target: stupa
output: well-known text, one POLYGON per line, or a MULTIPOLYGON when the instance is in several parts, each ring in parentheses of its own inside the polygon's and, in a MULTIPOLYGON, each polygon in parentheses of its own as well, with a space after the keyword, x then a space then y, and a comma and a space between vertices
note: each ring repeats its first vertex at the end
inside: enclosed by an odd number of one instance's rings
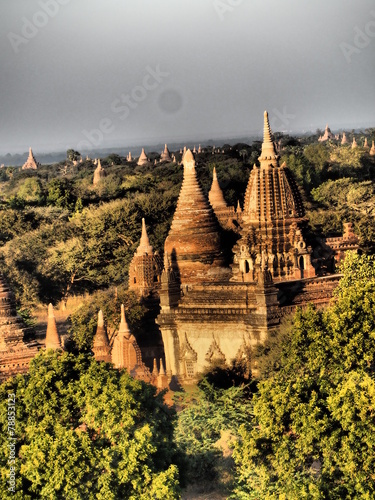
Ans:
POLYGON ((331 131, 328 125, 329 124, 327 124, 323 135, 318 138, 318 141, 322 142, 336 138, 335 137, 334 135, 331 131))
POLYGON ((27 339, 28 330, 22 320, 17 314, 14 296, 7 284, 4 278, 0 274, 0 380, 2 381, 19 373, 27 373, 30 361, 34 358, 38 351, 39 347, 35 341, 27 339))
POLYGON ((94 186, 98 184, 102 178, 106 177, 106 173, 104 169, 102 168, 100 159, 98 159, 97 166, 97 167, 94 172, 93 180, 93 184, 94 186))
POLYGON ((168 149, 167 144, 165 144, 165 146, 164 150, 161 154, 160 161, 161 163, 172 162, 172 157, 171 159, 170 153, 168 149))
POLYGON ((50 303, 48 307, 48 313, 47 328, 45 342, 45 348, 50 349, 57 350, 62 348, 60 336, 58 332, 57 327, 56 321, 54 313, 53 305, 50 303))
POLYGON ((36 170, 39 166, 40 168, 40 163, 37 162, 33 154, 31 146, 29 149, 29 153, 28 157, 26 161, 22 167, 22 170, 31 169, 36 170))
POLYGON ((373 156, 375 155, 375 145, 373 140, 372 142, 372 146, 369 153, 372 157, 373 156))
POLYGON ((149 163, 149 160, 144 150, 144 148, 142 148, 142 151, 140 157, 138 158, 137 165, 141 166, 150 164, 149 163))
POLYGON ((131 262, 129 268, 129 289, 137 292, 142 296, 148 296, 160 288, 160 280, 162 269, 162 261, 158 253, 153 251, 153 248, 150 244, 144 217, 142 220, 142 232, 140 242, 131 262))
POLYGON ((220 280, 224 269, 224 260, 222 252, 218 223, 212 209, 204 195, 196 174, 195 159, 189 148, 183 156, 184 177, 171 227, 164 247, 165 251, 170 255, 175 273, 179 275, 182 283, 220 280))
POLYGON ((357 148, 358 146, 358 145, 356 141, 355 137, 353 137, 353 141, 351 147, 353 149, 357 148))
POLYGON ((346 135, 346 134, 347 133, 343 132, 342 140, 341 141, 341 145, 347 144, 348 142, 346 135))
POLYGON ((112 362, 111 354, 111 350, 107 333, 104 323, 103 314, 102 310, 99 310, 98 314, 97 329, 94 337, 92 350, 95 358, 97 361, 112 362))
POLYGON ((124 305, 121 305, 121 319, 118 332, 114 340, 111 356, 112 362, 116 368, 127 370, 129 374, 136 378, 150 382, 151 380, 151 373, 142 361, 142 357, 140 349, 133 334, 132 334, 126 321, 124 305))

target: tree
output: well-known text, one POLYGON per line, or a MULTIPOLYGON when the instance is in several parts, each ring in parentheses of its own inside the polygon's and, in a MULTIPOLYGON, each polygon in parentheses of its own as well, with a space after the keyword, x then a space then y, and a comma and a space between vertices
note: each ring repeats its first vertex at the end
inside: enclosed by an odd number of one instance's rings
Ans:
POLYGON ((76 161, 80 158, 81 154, 73 149, 68 149, 67 152, 67 159, 70 161, 76 161))
POLYGON ((2 498, 30 499, 34 498, 57 499, 99 499, 103 500, 130 499, 178 499, 178 470, 174 463, 174 448, 172 440, 174 413, 163 403, 163 393, 157 394, 154 387, 131 378, 126 371, 115 370, 108 364, 96 362, 91 356, 78 356, 49 350, 38 355, 31 363, 29 374, 5 382, 0 386, 1 402, 1 413, 0 418, 3 429, 0 438, 0 493, 2 498), (16 493, 9 494, 7 481, 9 450, 8 446, 7 417, 8 394, 14 394, 16 402, 15 434, 17 438, 15 466, 16 470, 16 493))
POLYGON ((297 311, 291 327, 279 339, 280 360, 269 372, 268 377, 260 382, 258 395, 254 397, 254 412, 257 424, 251 431, 242 426, 240 441, 236 449, 237 479, 236 498, 289 499, 310 499, 373 498, 375 494, 375 380, 375 258, 348 254, 341 270, 344 275, 335 293, 335 302, 324 312, 310 307, 304 311, 297 311))

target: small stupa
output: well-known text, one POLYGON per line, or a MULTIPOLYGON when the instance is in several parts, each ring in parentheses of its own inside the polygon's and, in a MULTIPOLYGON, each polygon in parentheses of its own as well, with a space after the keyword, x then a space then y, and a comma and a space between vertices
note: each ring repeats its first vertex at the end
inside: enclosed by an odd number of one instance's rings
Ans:
POLYGON ((343 134, 341 141, 341 145, 347 144, 348 142, 346 135, 346 134, 344 131, 343 134))
POLYGON ((327 123, 324 134, 323 135, 319 137, 318 141, 323 142, 332 139, 334 139, 335 136, 334 135, 331 131, 327 123))
POLYGON ((29 151, 29 155, 26 161, 22 167, 22 170, 31 169, 36 170, 39 166, 40 168, 40 163, 37 162, 33 154, 32 148, 30 146, 29 151))
POLYGON ((132 156, 130 150, 126 158, 127 162, 131 162, 132 160, 132 156))
POLYGON ((104 323, 103 314, 102 310, 99 310, 98 315, 97 329, 93 341, 93 346, 92 350, 94 354, 95 359, 98 361, 111 362, 111 350, 107 333, 104 323))
POLYGON ((162 163, 167 162, 171 162, 172 160, 170 153, 168 149, 167 144, 165 144, 165 146, 164 150, 161 154, 160 161, 162 163))
POLYGON ((216 168, 214 166, 213 173, 213 179, 212 183, 211 188, 208 195, 210 203, 213 209, 227 208, 227 204, 225 200, 217 178, 216 168))
POLYGON ((149 164, 149 160, 144 150, 144 148, 142 148, 142 151, 140 157, 138 158, 137 165, 139 165, 140 166, 149 164))
POLYGON ((53 305, 50 303, 48 307, 48 314, 47 327, 45 343, 45 348, 54 350, 61 349, 61 340, 57 328, 53 305))
POLYGON ((356 141, 355 137, 353 137, 353 141, 351 147, 353 149, 357 148, 358 146, 358 145, 356 141))
POLYGON ((372 146, 369 153, 371 156, 375 156, 375 145, 373 140, 372 142, 372 146))
POLYGON ((371 149, 370 148, 368 144, 368 141, 367 136, 364 140, 364 144, 363 148, 367 150, 371 149))
POLYGON ((94 172, 93 180, 93 184, 94 186, 98 184, 102 178, 106 176, 105 170, 102 168, 100 159, 98 159, 97 166, 97 167, 94 172))

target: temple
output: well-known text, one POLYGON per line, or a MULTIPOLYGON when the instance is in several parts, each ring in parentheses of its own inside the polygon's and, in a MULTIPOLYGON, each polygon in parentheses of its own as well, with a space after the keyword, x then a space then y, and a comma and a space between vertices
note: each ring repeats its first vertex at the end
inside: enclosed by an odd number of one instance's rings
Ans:
POLYGON ((160 163, 163 163, 172 162, 172 157, 171 159, 170 153, 168 149, 167 144, 165 144, 165 147, 162 153, 161 152, 160 163))
POLYGON ((40 168, 40 163, 37 162, 33 154, 31 146, 29 149, 29 153, 28 157, 26 161, 22 167, 22 170, 31 169, 36 170, 39 166, 40 168))
POLYGON ((39 347, 36 342, 28 339, 29 332, 22 319, 17 315, 15 301, 13 294, 3 278, 0 274, 0 382, 19 373, 27 373, 30 361, 37 354, 39 347))
POLYGON ((146 297, 158 290, 160 287, 160 281, 162 269, 162 261, 158 253, 153 251, 153 247, 150 245, 144 217, 142 220, 142 233, 139 245, 130 264, 129 271, 129 289, 135 291, 141 296, 146 297))
POLYGON ((225 219, 222 215, 228 210, 215 170, 208 201, 197 178, 194 156, 188 149, 183 158, 184 177, 176 209, 164 249, 164 267, 161 278, 160 301, 161 310, 157 319, 163 339, 168 380, 175 377, 182 383, 192 383, 202 371, 218 363, 228 364, 234 359, 243 357, 250 348, 264 341, 272 330, 278 327, 282 318, 310 302, 320 306, 327 305, 340 277, 333 273, 335 256, 338 262, 342 257, 341 252, 349 248, 358 249, 358 241, 348 225, 345 236, 334 241, 322 241, 319 248, 313 248, 310 243, 301 195, 291 173, 285 164, 281 165, 274 143, 267 112, 265 112, 262 149, 258 166, 254 165, 248 181, 243 209, 239 206, 229 214, 238 218, 237 241, 232 249, 234 259, 228 259, 223 234, 225 219))
POLYGON ((149 160, 144 150, 144 148, 142 148, 142 150, 141 154, 138 159, 137 164, 138 166, 149 165, 149 160))
POLYGON ((324 142, 328 140, 331 140, 335 138, 334 134, 332 133, 327 123, 323 136, 322 134, 318 139, 319 142, 324 142))
POLYGON ((45 344, 45 349, 50 349, 57 350, 62 348, 61 340, 58 332, 57 327, 56 321, 54 313, 53 305, 50 303, 48 307, 47 329, 46 333, 45 344))
POLYGON ((97 163, 97 167, 94 172, 93 180, 93 184, 94 186, 98 184, 102 178, 106 177, 106 173, 104 169, 102 168, 100 159, 98 159, 97 163))

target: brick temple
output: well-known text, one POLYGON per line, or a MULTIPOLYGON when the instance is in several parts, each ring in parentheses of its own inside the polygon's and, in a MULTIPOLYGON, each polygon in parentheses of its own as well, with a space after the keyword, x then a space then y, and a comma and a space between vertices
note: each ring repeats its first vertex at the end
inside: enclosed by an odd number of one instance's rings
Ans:
MULTIPOLYGON (((233 359, 244 358, 251 348, 263 342, 272 330, 276 329, 284 317, 294 312, 297 306, 306 306, 309 302, 319 306, 327 306, 340 278, 334 268, 345 256, 346 250, 358 250, 358 240, 349 223, 345 224, 343 237, 323 238, 310 234, 300 192, 287 165, 281 164, 270 127, 267 112, 264 112, 263 140, 259 163, 251 169, 243 206, 232 207, 227 205, 215 168, 210 192, 205 195, 198 179, 194 153, 186 149, 182 152, 183 180, 171 227, 165 241, 163 260, 150 244, 144 218, 140 241, 129 267, 129 289, 134 291, 155 310, 154 332, 148 331, 148 346, 143 353, 127 323, 123 305, 119 328, 109 340, 102 312, 98 313, 97 329, 93 343, 93 354, 98 361, 109 362, 119 369, 125 368, 134 377, 154 384, 161 390, 173 380, 183 383, 193 383, 202 371, 218 363, 230 364, 233 359), (149 367, 144 363, 142 354, 147 356, 149 367), (159 367, 156 359, 161 357, 159 367)), ((16 312, 13 294, 0 275, 0 380, 27 371, 30 361, 40 348, 63 349, 63 344, 58 333, 52 305, 49 305, 45 345, 38 345, 16 312)), ((143 149, 138 164, 146 164, 148 159, 143 149)), ((166 144, 162 161, 169 161, 170 154, 166 144)), ((96 173, 99 182, 103 174, 99 161, 96 173)))

